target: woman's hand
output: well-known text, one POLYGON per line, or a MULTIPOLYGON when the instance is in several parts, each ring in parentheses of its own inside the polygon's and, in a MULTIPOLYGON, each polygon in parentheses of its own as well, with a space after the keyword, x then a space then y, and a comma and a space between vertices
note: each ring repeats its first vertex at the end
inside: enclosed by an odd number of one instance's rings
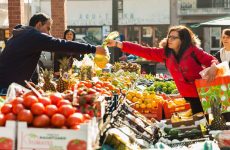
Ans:
POLYGON ((215 63, 213 63, 210 68, 205 74, 205 78, 206 77, 208 82, 211 82, 215 79, 217 72, 218 69, 215 63))
POLYGON ((109 47, 117 47, 121 49, 122 49, 123 45, 122 42, 114 40, 109 39, 107 45, 109 47))

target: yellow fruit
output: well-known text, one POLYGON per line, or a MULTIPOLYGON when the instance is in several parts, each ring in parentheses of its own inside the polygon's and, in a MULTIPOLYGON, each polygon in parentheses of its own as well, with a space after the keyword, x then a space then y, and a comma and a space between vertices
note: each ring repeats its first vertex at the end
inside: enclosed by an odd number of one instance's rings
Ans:
POLYGON ((135 104, 135 108, 138 109, 140 108, 140 105, 139 104, 135 104))
POLYGON ((142 97, 142 93, 141 92, 137 92, 136 95, 136 97, 141 98, 142 97))
POLYGON ((146 107, 146 106, 143 102, 140 106, 140 108, 145 109, 146 107))
POLYGON ((128 91, 128 95, 129 93, 132 97, 135 96, 135 92, 133 91, 128 91))
POLYGON ((145 106, 148 108, 152 108, 152 107, 151 103, 149 103, 145 106))
POLYGON ((147 103, 151 103, 152 101, 152 99, 150 99, 146 98, 145 101, 147 103))
POLYGON ((110 59, 109 55, 105 56, 107 55, 104 55, 96 54, 94 60, 95 63, 98 67, 103 69, 103 67, 104 69, 107 63, 108 63, 110 59))
POLYGON ((157 103, 154 101, 151 102, 152 108, 156 108, 157 107, 157 103))
POLYGON ((144 110, 144 113, 147 114, 149 113, 149 110, 144 110))
POLYGON ((184 98, 178 98, 173 100, 176 105, 184 105, 186 102, 184 98))
POLYGON ((138 99, 138 103, 140 104, 144 102, 143 101, 142 99, 138 99))
POLYGON ((137 102, 139 99, 137 97, 133 97, 131 101, 133 102, 137 102))
POLYGON ((168 108, 172 108, 176 106, 176 105, 173 101, 169 101, 168 104, 168 108))
POLYGON ((128 100, 132 101, 132 95, 128 93, 126 96, 126 97, 128 100))
POLYGON ((151 94, 148 96, 152 99, 155 99, 156 95, 155 94, 151 94))
POLYGON ((141 94, 145 97, 149 94, 147 93, 149 92, 145 91, 141 94))

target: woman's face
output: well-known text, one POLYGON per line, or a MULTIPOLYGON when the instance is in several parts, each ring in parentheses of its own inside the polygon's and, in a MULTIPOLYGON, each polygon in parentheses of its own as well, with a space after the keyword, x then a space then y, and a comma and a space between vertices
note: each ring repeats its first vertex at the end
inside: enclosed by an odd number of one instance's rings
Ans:
POLYGON ((72 41, 74 36, 72 32, 70 30, 66 35, 65 37, 67 39, 65 40, 72 41))
POLYGON ((230 36, 226 35, 227 34, 222 34, 221 40, 223 44, 223 47, 226 48, 230 48, 230 36))
POLYGON ((181 42, 179 35, 177 31, 171 31, 168 37, 168 47, 172 49, 176 52, 178 52, 180 48, 181 42))

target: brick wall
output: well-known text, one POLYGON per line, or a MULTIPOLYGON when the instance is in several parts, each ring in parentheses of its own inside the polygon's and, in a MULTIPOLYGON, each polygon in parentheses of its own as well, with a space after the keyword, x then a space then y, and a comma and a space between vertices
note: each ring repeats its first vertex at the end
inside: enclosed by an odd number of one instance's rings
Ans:
POLYGON ((15 26, 15 25, 20 24, 24 24, 24 0, 8 0, 8 12, 9 24, 10 34, 12 30, 15 26))
POLYGON ((54 37, 63 38, 63 34, 66 28, 67 28, 66 13, 66 2, 68 1, 64 0, 51 0, 51 16, 53 20, 53 23, 51 33, 54 37))

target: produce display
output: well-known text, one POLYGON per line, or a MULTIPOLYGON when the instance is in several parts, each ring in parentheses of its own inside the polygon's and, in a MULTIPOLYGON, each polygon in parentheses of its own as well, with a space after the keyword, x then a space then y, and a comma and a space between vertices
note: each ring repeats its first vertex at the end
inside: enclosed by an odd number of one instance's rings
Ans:
POLYGON ((123 62, 116 62, 113 67, 113 71, 116 72, 120 70, 120 69, 125 71, 128 72, 134 72, 138 74, 140 74, 141 68, 141 66, 140 65, 136 63, 132 63, 128 62, 129 63, 123 62))
MULTIPOLYGON (((199 95, 205 98, 201 100, 204 108, 208 111, 213 114, 213 118, 207 118, 204 113, 193 114, 189 103, 179 95, 178 91, 174 82, 169 76, 161 74, 156 75, 148 74, 140 74, 140 65, 129 62, 117 62, 113 65, 112 72, 99 69, 105 67, 109 60, 107 56, 93 56, 86 55, 82 62, 73 62, 74 66, 70 66, 70 59, 66 58, 60 61, 60 69, 59 76, 55 76, 52 70, 43 69, 39 74, 39 83, 36 85, 25 81, 28 87, 9 88, 7 96, 3 98, 0 97, 0 148, 7 149, 59 149, 75 150, 112 149, 129 150, 138 149, 170 149, 176 147, 194 147, 195 143, 200 142, 200 147, 217 146, 213 140, 212 136, 216 138, 220 146, 225 147, 230 147, 229 141, 229 127, 226 119, 222 116, 222 112, 227 112, 222 108, 225 108, 228 89, 225 85, 209 88, 198 88, 199 95), (214 135, 219 130, 224 130, 222 136, 217 133, 214 135), (208 99, 209 103, 204 103, 208 99)), ((118 36, 118 32, 114 32, 105 39, 104 47, 108 39, 113 39, 118 36)))

